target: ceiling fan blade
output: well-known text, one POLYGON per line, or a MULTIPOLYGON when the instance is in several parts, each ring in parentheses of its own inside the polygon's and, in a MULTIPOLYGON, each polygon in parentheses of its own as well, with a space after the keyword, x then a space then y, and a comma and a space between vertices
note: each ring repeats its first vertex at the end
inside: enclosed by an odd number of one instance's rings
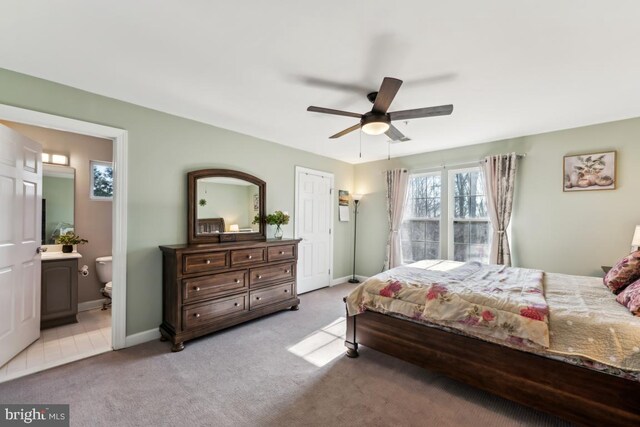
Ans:
POLYGON ((361 114, 349 112, 338 110, 326 108, 311 106, 309 106, 306 111, 315 112, 343 116, 352 117, 360 119, 362 116, 361 114))
POLYGON ((401 86, 403 82, 395 78, 385 77, 382 83, 375 100, 372 110, 373 112, 381 114, 385 114, 389 108, 392 102, 401 86))
POLYGON ((407 137, 394 126, 392 124, 387 131, 385 133, 392 141, 397 142, 401 142, 410 141, 411 139, 407 137))
POLYGON ((425 108, 408 110, 398 111, 388 113, 390 120, 404 120, 427 117, 435 116, 450 115, 453 110, 453 105, 449 104, 450 105, 445 105, 425 108))
POLYGON ((334 139, 339 138, 351 132, 360 128, 360 123, 357 124, 342 131, 334 135, 330 136, 330 139, 334 139))

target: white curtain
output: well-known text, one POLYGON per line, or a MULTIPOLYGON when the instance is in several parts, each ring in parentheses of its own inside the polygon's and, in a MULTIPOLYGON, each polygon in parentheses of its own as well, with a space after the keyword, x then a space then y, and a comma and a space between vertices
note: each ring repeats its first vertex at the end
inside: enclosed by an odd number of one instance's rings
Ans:
POLYGON ((406 169, 393 169, 385 172, 386 184, 387 192, 386 190, 387 209, 389 228, 385 265, 385 270, 399 266, 402 262, 400 228, 402 223, 406 197, 409 175, 406 169))
POLYGON ((514 152, 510 154, 485 157, 484 173, 487 198, 488 211, 493 229, 493 236, 491 244, 490 259, 490 264, 501 264, 511 266, 511 255, 508 237, 506 231, 510 221, 514 194, 517 163, 517 156, 514 152))

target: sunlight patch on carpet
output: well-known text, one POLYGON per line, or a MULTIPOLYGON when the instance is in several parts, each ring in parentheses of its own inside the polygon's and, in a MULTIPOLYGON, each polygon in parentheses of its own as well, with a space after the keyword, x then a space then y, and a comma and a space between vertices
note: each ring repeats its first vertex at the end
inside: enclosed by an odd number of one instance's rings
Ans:
POLYGON ((314 332, 299 342, 288 348, 288 351, 300 357, 318 367, 322 367, 332 360, 345 353, 345 348, 344 344, 346 329, 346 318, 340 317, 330 324, 314 332))

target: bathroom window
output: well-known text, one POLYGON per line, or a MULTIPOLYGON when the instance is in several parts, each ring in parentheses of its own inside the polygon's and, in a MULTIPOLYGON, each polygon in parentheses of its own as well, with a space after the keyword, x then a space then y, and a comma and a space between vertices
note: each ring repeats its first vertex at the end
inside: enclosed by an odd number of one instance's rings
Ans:
POLYGON ((91 192, 90 197, 94 200, 113 200, 113 168, 111 162, 91 161, 90 163, 91 177, 91 187, 90 185, 91 192))

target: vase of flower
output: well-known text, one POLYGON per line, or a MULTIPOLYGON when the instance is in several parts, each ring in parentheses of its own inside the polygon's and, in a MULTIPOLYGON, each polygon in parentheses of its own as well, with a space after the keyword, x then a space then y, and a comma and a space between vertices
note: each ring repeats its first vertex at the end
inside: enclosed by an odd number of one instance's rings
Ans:
POLYGON ((277 210, 273 214, 269 214, 262 218, 257 214, 254 219, 253 224, 258 224, 264 221, 266 224, 275 226, 274 239, 280 240, 283 236, 283 231, 281 226, 288 224, 290 218, 289 213, 277 210))
POLYGON ((280 225, 276 225, 276 228, 274 234, 274 239, 281 240, 283 236, 283 232, 280 225))

